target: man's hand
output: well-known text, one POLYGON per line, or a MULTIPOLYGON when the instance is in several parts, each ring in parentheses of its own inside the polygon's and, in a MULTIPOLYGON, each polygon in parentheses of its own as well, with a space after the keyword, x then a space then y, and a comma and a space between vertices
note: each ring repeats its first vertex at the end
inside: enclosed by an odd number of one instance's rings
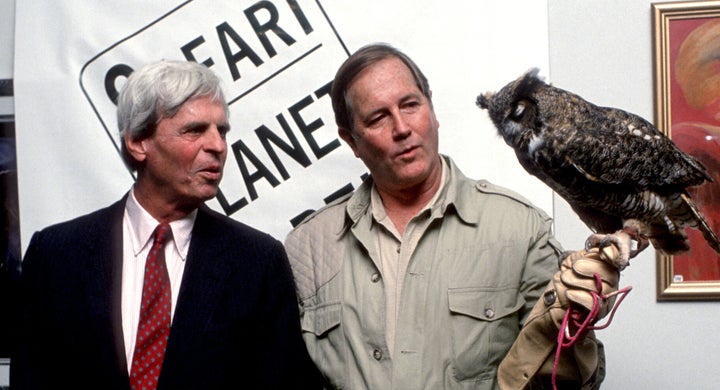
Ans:
POLYGON ((501 388, 526 388, 535 384, 542 388, 548 388, 558 383, 569 384, 567 388, 598 388, 604 377, 605 360, 602 345, 595 337, 593 330, 608 326, 594 326, 596 322, 612 311, 613 306, 629 288, 618 291, 619 267, 625 265, 617 262, 623 253, 627 254, 630 244, 630 238, 624 231, 609 235, 592 235, 586 249, 568 254, 562 258, 560 268, 546 288, 540 300, 535 304, 515 342, 498 368, 498 378, 501 388))
POLYGON ((572 308, 587 313, 595 312, 593 323, 603 318, 611 311, 616 299, 620 274, 617 264, 620 257, 629 250, 631 243, 629 236, 621 231, 610 235, 593 235, 588 241, 589 248, 571 253, 564 258, 560 266, 561 270, 553 278, 556 294, 563 308, 572 308))

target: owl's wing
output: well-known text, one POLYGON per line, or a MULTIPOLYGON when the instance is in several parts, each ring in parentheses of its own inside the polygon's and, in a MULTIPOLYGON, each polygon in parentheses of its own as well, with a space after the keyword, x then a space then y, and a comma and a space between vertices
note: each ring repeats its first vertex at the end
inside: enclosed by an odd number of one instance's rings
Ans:
POLYGON ((565 163, 574 167, 588 179, 596 182, 629 186, 637 188, 684 187, 701 184, 710 178, 703 166, 696 160, 678 149, 670 139, 665 136, 651 124, 638 116, 616 109, 602 108, 603 117, 599 119, 584 118, 571 124, 565 123, 578 130, 565 129, 556 133, 568 140, 564 145, 563 152, 565 163))

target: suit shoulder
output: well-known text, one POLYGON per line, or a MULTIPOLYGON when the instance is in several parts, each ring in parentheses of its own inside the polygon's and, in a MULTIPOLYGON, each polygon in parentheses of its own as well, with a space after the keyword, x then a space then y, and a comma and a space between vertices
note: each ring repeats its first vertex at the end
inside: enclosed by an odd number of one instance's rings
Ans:
POLYGON ((121 223, 122 214, 124 211, 124 202, 121 200, 107 207, 61 222, 50 225, 40 230, 38 233, 51 237, 58 236, 65 236, 82 235, 106 232, 113 223, 121 223))
POLYGON ((276 244, 280 245, 279 241, 269 234, 265 232, 204 206, 198 210, 198 219, 195 223, 199 223, 201 229, 213 232, 214 237, 218 239, 233 241, 237 242, 246 241, 276 244))

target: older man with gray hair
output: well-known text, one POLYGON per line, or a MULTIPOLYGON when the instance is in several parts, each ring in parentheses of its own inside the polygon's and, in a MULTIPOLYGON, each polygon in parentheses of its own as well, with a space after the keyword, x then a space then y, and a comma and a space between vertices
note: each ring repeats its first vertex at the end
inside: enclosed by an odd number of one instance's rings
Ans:
POLYGON ((118 120, 122 142, 122 155, 129 168, 137 172, 137 181, 128 193, 111 206, 73 220, 49 227, 34 234, 23 262, 22 287, 22 310, 18 348, 11 365, 11 383, 14 389, 65 387, 85 389, 146 389, 291 388, 313 387, 315 371, 301 338, 294 283, 282 244, 268 235, 206 208, 204 202, 216 196, 227 154, 228 108, 217 77, 204 66, 188 62, 162 61, 145 66, 132 73, 118 99, 118 120))

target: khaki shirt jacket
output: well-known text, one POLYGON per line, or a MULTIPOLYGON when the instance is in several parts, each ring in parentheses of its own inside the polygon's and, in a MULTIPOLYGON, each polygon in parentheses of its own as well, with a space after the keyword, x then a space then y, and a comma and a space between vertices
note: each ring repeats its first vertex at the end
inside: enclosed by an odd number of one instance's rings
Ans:
POLYGON ((516 193, 481 180, 476 181, 466 178, 449 157, 442 156, 450 168, 450 176, 436 208, 431 210, 433 220, 423 236, 410 260, 400 301, 394 357, 390 360, 384 332, 385 322, 384 293, 380 262, 370 228, 373 223, 370 208, 371 177, 351 195, 327 206, 309 217, 289 234, 285 243, 298 288, 303 336, 312 358, 332 388, 363 389, 498 389, 497 368, 518 336, 521 327, 556 271, 561 248, 551 233, 551 218, 516 193))

